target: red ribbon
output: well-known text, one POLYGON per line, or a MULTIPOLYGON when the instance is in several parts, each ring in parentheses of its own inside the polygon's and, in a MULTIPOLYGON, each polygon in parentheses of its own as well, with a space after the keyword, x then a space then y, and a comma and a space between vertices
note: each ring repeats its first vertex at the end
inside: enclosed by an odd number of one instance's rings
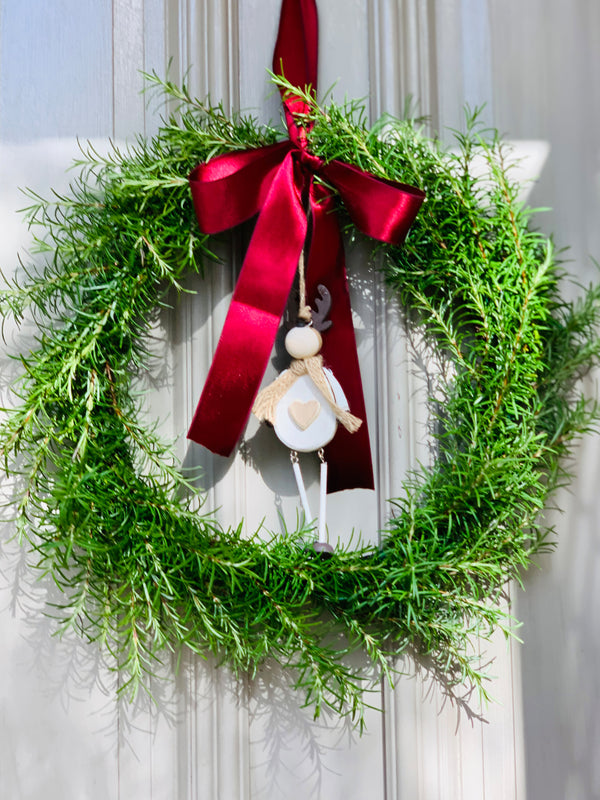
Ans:
MULTIPOLYGON (((402 243, 426 195, 419 189, 377 177, 341 161, 324 162, 307 151, 306 126, 297 116, 309 110, 305 99, 281 91, 290 140, 267 147, 219 156, 194 168, 189 178, 194 205, 201 231, 211 234, 224 231, 254 216, 258 216, 214 358, 187 437, 219 454, 229 455, 240 438, 262 380, 292 285, 308 228, 305 202, 310 206, 312 233, 306 273, 308 298, 314 298, 320 282, 328 288, 333 299, 330 317, 333 326, 324 334, 323 358, 344 389, 352 413, 365 421, 357 433, 349 434, 341 425, 325 454, 330 466, 328 491, 359 487, 374 488, 366 414, 352 320, 341 236, 334 209, 335 201, 330 191, 313 179, 317 176, 337 190, 354 224, 367 235, 390 244, 402 243)), ((292 85, 316 91, 318 27, 315 0, 283 0, 273 71, 284 75, 292 85)))

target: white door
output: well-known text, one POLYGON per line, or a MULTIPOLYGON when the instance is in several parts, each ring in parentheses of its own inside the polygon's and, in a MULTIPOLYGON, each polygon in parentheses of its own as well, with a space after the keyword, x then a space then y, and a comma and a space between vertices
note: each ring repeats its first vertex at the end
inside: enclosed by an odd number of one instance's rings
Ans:
MULTIPOLYGON (((527 592, 511 589, 526 645, 496 643, 493 694, 498 702, 483 711, 486 722, 471 721, 408 663, 410 676, 375 696, 363 738, 334 720, 313 722, 284 678, 267 667, 255 682, 237 681, 210 661, 187 658, 174 679, 152 683, 158 705, 115 703, 116 677, 106 670, 93 647, 51 638, 52 623, 40 615, 40 603, 52 588, 23 574, 20 550, 3 535, 0 568, 0 796, 8 798, 211 800, 299 798, 397 800, 555 800, 600 797, 598 705, 600 699, 598 610, 597 441, 587 438, 579 450, 574 494, 562 493, 556 502, 568 512, 559 520, 559 552, 542 562, 542 571, 524 576, 527 592)), ((334 97, 366 97, 373 119, 383 111, 401 114, 406 94, 413 93, 436 129, 460 126, 462 104, 487 102, 486 118, 514 139, 546 141, 550 149, 532 202, 557 209, 539 223, 555 231, 560 243, 572 243, 578 273, 584 281, 593 277, 586 253, 600 254, 597 144, 600 124, 597 94, 600 10, 589 0, 527 0, 319 0, 321 31, 319 83, 323 90, 335 82, 334 97)), ((249 109, 263 120, 280 118, 279 102, 267 83, 281 0, 3 0, 0 10, 0 193, 2 269, 10 270, 16 249, 28 239, 13 210, 23 204, 15 187, 66 185, 62 170, 75 152, 74 136, 99 140, 155 130, 158 112, 145 106, 138 69, 163 73, 172 57, 170 77, 179 81, 188 68, 191 90, 223 100, 226 108, 249 109)), ((397 493, 408 468, 427 456, 422 379, 399 320, 363 250, 357 248, 347 254, 377 478, 377 492, 356 491, 332 496, 328 517, 342 537, 357 526, 371 539, 385 519, 387 498, 397 493)), ((165 418, 165 435, 186 433, 224 317, 243 245, 234 234, 221 252, 225 261, 162 323, 166 357, 173 369, 174 385, 155 398, 150 412, 165 418)), ((254 440, 260 468, 208 456, 181 437, 180 456, 205 464, 210 506, 219 507, 224 523, 245 519, 249 531, 262 522, 276 530, 280 511, 293 524, 298 501, 288 465, 264 436, 254 440)))

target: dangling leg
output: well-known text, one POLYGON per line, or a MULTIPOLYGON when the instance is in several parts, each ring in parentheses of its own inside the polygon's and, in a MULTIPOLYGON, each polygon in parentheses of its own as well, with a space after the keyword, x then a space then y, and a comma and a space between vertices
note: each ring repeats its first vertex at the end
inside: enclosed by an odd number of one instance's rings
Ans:
POLYGON ((325 542, 326 538, 326 518, 327 488, 327 462, 325 461, 323 448, 318 451, 318 455, 320 460, 320 496, 319 513, 318 540, 321 542, 325 542))
POLYGON ((290 457, 297 485, 302 506, 304 511, 305 519, 305 523, 308 525, 312 523, 313 518, 310 509, 303 479, 299 463, 297 451, 293 450, 290 453, 290 457))
POLYGON ((324 456, 324 450, 321 448, 318 452, 320 463, 320 496, 319 513, 318 540, 313 545, 316 552, 330 554, 334 552, 332 547, 326 540, 327 536, 326 519, 327 485, 327 463, 324 456))

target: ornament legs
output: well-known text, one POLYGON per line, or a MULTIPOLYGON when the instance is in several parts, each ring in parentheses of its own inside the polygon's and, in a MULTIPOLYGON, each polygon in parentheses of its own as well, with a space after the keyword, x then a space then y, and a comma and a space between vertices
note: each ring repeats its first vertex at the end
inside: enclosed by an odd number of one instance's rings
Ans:
POLYGON ((297 451, 293 450, 289 452, 294 474, 298 488, 299 494, 305 517, 305 523, 311 523, 313 518, 311 513, 307 495, 299 463, 297 451))
MULTIPOLYGON (((317 553, 329 555, 333 553, 333 548, 326 540, 327 533, 326 524, 327 486, 327 463, 325 460, 323 448, 318 451, 320 462, 320 486, 318 532, 318 538, 313 544, 313 548, 317 553)), ((312 522, 313 518, 311 513, 305 486, 300 467, 297 450, 290 450, 290 457, 306 522, 312 522)))

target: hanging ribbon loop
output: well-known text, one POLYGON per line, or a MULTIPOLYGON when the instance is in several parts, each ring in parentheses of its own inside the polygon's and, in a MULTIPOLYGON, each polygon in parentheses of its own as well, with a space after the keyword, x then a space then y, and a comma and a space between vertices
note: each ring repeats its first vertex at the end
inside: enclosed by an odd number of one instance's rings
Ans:
MULTIPOLYGON (((337 191, 355 226, 371 237, 392 244, 402 243, 424 199, 424 193, 413 187, 380 178, 351 165, 336 160, 327 164, 307 150, 306 134, 311 125, 297 124, 297 117, 311 111, 305 99, 290 92, 281 92, 290 140, 263 148, 219 156, 195 168, 188 178, 200 229, 206 233, 222 232, 258 214, 257 220, 202 395, 187 437, 222 455, 230 455, 241 436, 267 366, 305 242, 308 224, 303 198, 308 198, 313 223, 307 269, 307 290, 314 297, 318 283, 326 285, 335 299, 331 314, 332 326, 324 340, 323 357, 344 388, 351 410, 366 423, 353 435, 341 428, 327 449, 330 491, 356 487, 373 488, 373 477, 364 401, 354 335, 341 236, 330 191, 313 179, 318 175, 337 191)), ((318 28, 315 0, 283 0, 273 71, 284 76, 293 85, 316 92, 318 28)))

